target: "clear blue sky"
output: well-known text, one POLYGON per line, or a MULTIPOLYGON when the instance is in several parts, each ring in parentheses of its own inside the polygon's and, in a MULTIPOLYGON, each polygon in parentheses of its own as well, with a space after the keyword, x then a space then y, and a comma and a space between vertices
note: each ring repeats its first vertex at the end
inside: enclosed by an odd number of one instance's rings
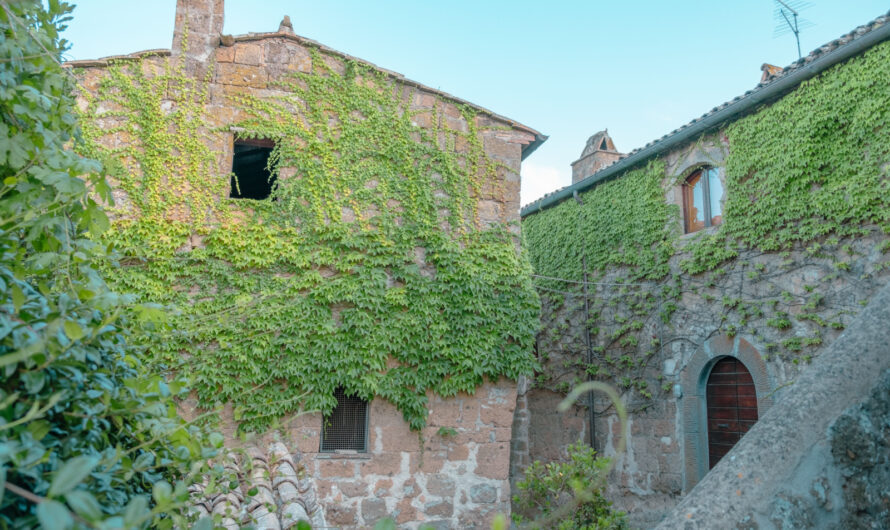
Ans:
MULTIPOLYGON (((531 2, 523 0, 432 1, 362 0, 226 0, 225 33, 273 32, 284 14, 290 15, 295 32, 490 109, 550 135, 550 139, 523 163, 523 204, 570 182, 570 163, 579 157, 588 135, 607 127, 619 150, 625 152, 645 144, 755 86, 760 78, 760 65, 765 62, 784 66, 798 58, 792 34, 774 38, 774 0, 673 0, 531 2)), ((153 48, 170 48, 176 0, 127 1, 117 0, 80 0, 64 37, 73 43, 68 59, 87 59, 153 48)), ((888 11, 888 0, 814 0, 800 14, 814 24, 800 33, 803 54, 888 11)))

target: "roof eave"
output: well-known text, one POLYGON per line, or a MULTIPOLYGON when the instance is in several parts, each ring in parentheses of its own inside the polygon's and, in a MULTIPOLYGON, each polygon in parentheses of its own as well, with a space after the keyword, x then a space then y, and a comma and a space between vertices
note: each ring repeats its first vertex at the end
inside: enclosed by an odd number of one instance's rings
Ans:
POLYGON ((715 128, 734 117, 752 110, 759 105, 779 97, 790 91, 802 82, 851 57, 881 42, 890 38, 890 24, 885 24, 854 40, 814 59, 806 65, 791 72, 762 87, 752 90, 725 107, 690 124, 584 179, 529 204, 522 208, 520 214, 523 218, 555 205, 574 194, 588 189, 598 184, 616 177, 630 168, 679 144, 715 128))

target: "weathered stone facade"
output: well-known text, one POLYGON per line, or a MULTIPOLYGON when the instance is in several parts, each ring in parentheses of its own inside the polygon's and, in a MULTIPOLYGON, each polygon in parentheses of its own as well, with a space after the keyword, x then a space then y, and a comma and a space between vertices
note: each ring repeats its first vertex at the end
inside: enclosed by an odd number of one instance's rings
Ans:
POLYGON ((475 394, 446 399, 431 396, 429 424, 421 433, 411 432, 398 411, 386 401, 375 400, 370 404, 369 453, 337 454, 319 452, 321 416, 305 415, 291 421, 288 430, 315 482, 320 504, 325 507, 328 524, 343 527, 367 527, 384 517, 392 517, 401 526, 409 527, 421 522, 440 528, 489 528, 494 515, 509 513, 510 501, 509 470, 511 426, 516 395, 515 384, 509 381, 481 386, 475 394))
MULTIPOLYGON (((538 337, 538 355, 546 367, 526 392, 520 392, 514 428, 512 480, 518 480, 526 462, 561 458, 570 443, 591 438, 588 408, 579 405, 565 413, 556 413, 556 405, 570 386, 589 377, 584 368, 592 364, 610 374, 604 378, 620 389, 629 412, 626 450, 619 452, 620 425, 612 404, 598 394, 594 400, 593 445, 603 455, 615 459, 608 492, 616 507, 629 512, 632 526, 653 527, 709 473, 709 463, 705 385, 717 360, 737 358, 752 376, 759 419, 789 395, 800 397, 797 383, 822 357, 888 281, 887 233, 876 225, 864 225, 856 237, 827 238, 809 246, 798 245, 782 253, 738 249, 738 256, 722 261, 717 269, 700 274, 688 274, 680 264, 690 259, 692 244, 717 232, 717 226, 677 237, 665 279, 628 283, 629 271, 618 268, 595 272, 587 286, 588 312, 578 279, 543 290, 542 331, 538 337), (632 341, 625 341, 632 319, 640 323, 632 341)), ((887 15, 814 52, 805 60, 763 79, 759 87, 641 149, 620 157, 624 167, 619 163, 574 175, 584 158, 573 164, 573 185, 523 209, 523 216, 531 216, 560 201, 582 200, 579 194, 656 158, 665 165, 661 186, 667 203, 683 212, 685 179, 701 168, 715 168, 723 190, 727 190, 724 165, 731 147, 726 134, 728 123, 757 109, 731 112, 731 106, 797 69, 874 31, 873 44, 887 38, 887 15), (712 118, 728 108, 722 121, 712 118)), ((861 474, 852 471, 858 464, 853 457, 844 464, 828 464, 830 469, 842 469, 845 486, 832 485, 835 508, 844 489, 846 511, 832 513, 823 521, 843 521, 856 527, 868 527, 884 515, 885 491, 879 485, 886 475, 886 463, 881 457, 863 457, 861 474)), ((886 430, 870 424, 868 414, 854 411, 837 421, 831 436, 832 448, 857 443, 870 455, 885 442, 886 430), (851 431, 862 443, 847 440, 851 431)), ((799 502, 788 497, 786 511, 803 516, 771 520, 778 528, 808 527, 818 520, 809 500, 799 502)), ((713 505, 708 514, 723 510, 716 495, 708 495, 704 489, 695 492, 707 500, 687 502, 696 506, 713 505)), ((688 528, 731 527, 704 516, 688 528)), ((602 132, 589 139, 585 154, 601 145, 602 132)), ((685 515, 676 512, 667 528, 682 527, 685 515)), ((878 403, 886 388, 877 387, 870 403, 878 403)), ((676 233, 684 234, 683 216, 676 215, 676 233)), ((745 479, 745 486, 756 492, 758 485, 745 479)), ((719 462, 735 459, 735 449, 719 462)), ((740 528, 759 528, 736 520, 740 528)), ((843 460, 844 449, 832 453, 843 460)), ((795 87, 787 78, 786 91, 795 87)), ((753 455, 744 464, 755 465, 753 455)))
MULTIPOLYGON (((509 470, 511 429, 516 398, 516 383, 505 380, 486 382, 473 394, 443 399, 430 395, 428 426, 421 432, 412 432, 396 407, 379 398, 369 404, 369 436, 367 453, 320 453, 321 414, 305 414, 284 421, 285 429, 264 439, 311 476, 324 521, 334 528, 364 528, 385 517, 393 517, 401 527, 412 528, 424 523, 440 528, 488 528, 496 514, 510 514, 509 470)), ((159 50, 97 60, 71 62, 86 92, 94 91, 112 62, 142 60, 145 72, 160 71, 168 60, 184 60, 186 74, 209 81, 207 137, 217 157, 217 176, 228 181, 232 166, 234 139, 238 132, 231 126, 247 117, 230 101, 240 93, 264 97, 281 90, 273 83, 291 72, 311 72, 310 52, 319 52, 328 67, 342 74, 347 60, 358 60, 294 34, 287 17, 276 32, 231 37, 222 35, 223 0, 178 0, 173 51, 159 50)), ((536 131, 454 97, 371 65, 389 77, 414 113, 412 119, 417 126, 431 129, 440 113, 450 129, 467 132, 468 124, 459 106, 470 105, 474 110, 485 153, 497 163, 496 176, 482 183, 477 200, 478 222, 482 227, 503 222, 519 235, 520 161, 547 138, 536 131)), ((224 427, 228 447, 240 447, 231 413, 224 427)), ((120 190, 113 191, 117 208, 126 212, 129 198, 120 190)), ((128 137, 115 136, 111 148, 126 145, 128 137)), ((196 233, 191 240, 192 249, 202 247, 202 237, 196 233)), ((289 178, 294 169, 282 167, 278 177, 289 178)), ((425 266, 421 247, 417 259, 422 272, 425 266)), ((113 128, 115 117, 100 125, 113 128)), ((216 500, 205 508, 210 513, 217 505, 216 500)), ((461 152, 468 148, 457 143, 454 150, 461 152)))

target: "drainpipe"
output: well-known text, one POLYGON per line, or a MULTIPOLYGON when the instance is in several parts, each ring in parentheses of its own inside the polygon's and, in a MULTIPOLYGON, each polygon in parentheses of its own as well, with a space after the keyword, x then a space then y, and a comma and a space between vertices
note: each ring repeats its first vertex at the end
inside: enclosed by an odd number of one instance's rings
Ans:
MULTIPOLYGON (((585 309, 584 332, 586 348, 586 363, 588 367, 593 361, 593 354, 589 328, 590 310, 588 292, 588 279, 587 270, 586 247, 582 250, 583 293, 585 309)), ((589 432, 589 444, 596 452, 595 429, 595 423, 596 415, 594 407, 595 401, 593 392, 587 392, 589 432)), ((579 206, 578 225, 580 229, 581 226, 581 212, 580 207, 584 204, 576 190, 573 195, 579 206)), ((585 367, 588 382, 593 379, 585 367)))

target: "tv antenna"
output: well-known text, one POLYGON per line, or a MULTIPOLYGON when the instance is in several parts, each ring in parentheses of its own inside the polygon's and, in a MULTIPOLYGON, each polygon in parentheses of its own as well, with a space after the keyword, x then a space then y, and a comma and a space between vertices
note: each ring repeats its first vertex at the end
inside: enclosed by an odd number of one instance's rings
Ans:
POLYGON ((777 23, 774 32, 774 38, 783 35, 790 33, 794 34, 796 40, 799 59, 802 58, 799 35, 801 30, 814 25, 813 23, 799 16, 799 11, 810 7, 812 3, 802 0, 774 0, 775 4, 774 17, 777 23))

